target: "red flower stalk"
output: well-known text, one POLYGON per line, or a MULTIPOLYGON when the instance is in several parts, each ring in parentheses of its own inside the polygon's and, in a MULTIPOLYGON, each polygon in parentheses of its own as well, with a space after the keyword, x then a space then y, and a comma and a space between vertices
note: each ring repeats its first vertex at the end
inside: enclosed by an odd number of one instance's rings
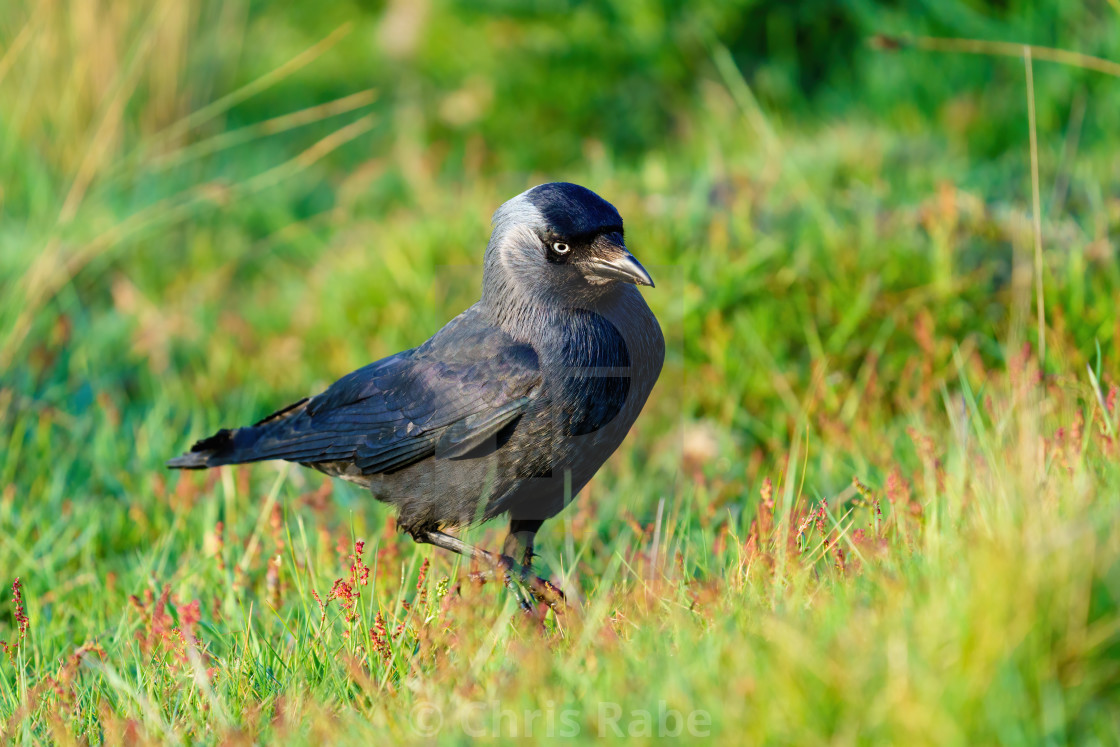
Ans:
POLYGON ((814 513, 808 513, 799 524, 795 534, 794 541, 800 542, 814 522, 814 513))
POLYGON ((201 620, 200 601, 196 599, 191 602, 181 607, 179 611, 180 621, 181 628, 189 635, 193 638, 193 631, 195 627, 201 620))
POLYGON ((22 582, 17 576, 12 585, 12 599, 15 610, 14 617, 17 628, 17 637, 11 644, 0 641, 0 646, 8 655, 10 661, 14 664, 15 660, 15 655, 25 638, 30 626, 28 617, 26 616, 22 594, 22 582))
POLYGON ((903 505, 909 504, 911 493, 910 487, 897 466, 894 466, 888 474, 886 484, 886 491, 888 502, 892 505, 898 504, 903 505))
MULTIPOLYGON (((368 584, 370 570, 363 562, 364 541, 358 540, 354 546, 354 553, 348 556, 351 561, 349 582, 340 577, 335 581, 324 602, 316 591, 312 589, 312 594, 320 608, 321 616, 320 620, 321 624, 325 624, 327 607, 331 601, 339 599, 348 628, 343 634, 345 638, 350 638, 350 630, 359 616, 357 609, 357 604, 361 598, 360 587, 368 584)), ((341 539, 339 544, 341 549, 341 539)))
POLYGON ((383 661, 387 661, 391 656, 391 649, 385 621, 380 610, 376 614, 374 627, 370 629, 370 638, 375 650, 383 661))
POLYGON ((1082 445, 1083 430, 1085 425, 1084 416, 1080 409, 1075 414, 1074 420, 1070 428, 1069 433, 1071 445, 1074 453, 1080 452, 1082 445))
POLYGON ((355 542, 354 553, 351 557, 352 562, 351 567, 351 582, 354 588, 367 585, 369 577, 370 569, 363 563, 363 557, 365 541, 359 540, 355 542))
POLYGON ((285 548, 283 527, 284 529, 282 508, 279 503, 274 503, 271 512, 269 521, 276 555, 281 555, 285 548))
POLYGON ((22 583, 18 577, 14 581, 12 587, 15 610, 15 619, 18 627, 20 641, 24 638, 29 627, 29 620, 26 615, 22 595, 22 583))
POLYGON ((761 501, 757 515, 751 522, 750 535, 747 541, 749 550, 748 555, 752 555, 754 550, 760 547, 767 546, 772 542, 773 518, 773 511, 775 504, 773 498, 773 485, 769 477, 763 480, 760 491, 761 501))
POLYGON ((224 551, 224 524, 221 520, 215 523, 214 532, 214 551, 217 561, 218 569, 225 572, 224 551))
POLYGON ((349 628, 358 617, 356 607, 360 594, 353 585, 340 578, 335 583, 327 598, 327 603, 335 599, 339 599, 348 628, 343 634, 345 638, 351 637, 349 628))
POLYGON ((322 601, 317 591, 312 588, 311 592, 320 609, 321 616, 320 623, 321 623, 320 627, 325 624, 326 614, 326 603, 322 601))
POLYGON ((423 604, 426 599, 426 592, 425 581, 430 565, 429 559, 425 559, 420 569, 418 576, 417 589, 419 593, 418 596, 418 601, 423 604))
POLYGON ((773 486, 769 476, 763 480, 760 492, 762 504, 762 506, 768 509, 772 509, 774 506, 773 497, 773 486))
POLYGON ((334 599, 341 599, 344 607, 349 603, 356 599, 357 595, 354 590, 351 584, 340 578, 336 580, 327 598, 328 603, 334 599))
MULTIPOLYGON (((157 598, 150 589, 145 590, 143 602, 137 595, 130 596, 130 602, 143 618, 143 627, 134 634, 142 651, 149 656, 169 655, 173 661, 183 664, 188 662, 188 645, 201 649, 198 639, 195 635, 195 629, 201 618, 201 603, 197 599, 181 606, 171 593, 170 584, 165 584, 157 598), (177 606, 180 619, 178 628, 167 608, 169 604, 177 606)), ((198 650, 205 661, 208 657, 205 650, 198 650)))
POLYGON ((281 601, 281 583, 280 572, 282 561, 281 555, 277 554, 270 558, 266 574, 266 587, 268 595, 269 604, 274 608, 279 608, 281 601))

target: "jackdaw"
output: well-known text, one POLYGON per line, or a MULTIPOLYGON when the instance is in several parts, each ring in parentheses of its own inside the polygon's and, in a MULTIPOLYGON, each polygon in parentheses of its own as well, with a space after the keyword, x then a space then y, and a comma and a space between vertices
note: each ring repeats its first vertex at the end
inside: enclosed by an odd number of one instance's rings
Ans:
POLYGON ((509 532, 497 561, 524 574, 531 564, 535 532, 572 500, 620 444, 635 421, 661 372, 665 343, 657 321, 636 287, 655 283, 623 243, 623 222, 615 207, 588 189, 569 183, 548 183, 533 188, 504 203, 494 214, 492 234, 485 253, 481 298, 420 346, 383 359, 347 375, 319 395, 296 402, 249 427, 222 430, 167 463, 169 467, 194 469, 274 459, 292 461, 361 485, 399 510, 398 526, 419 541, 492 563, 496 558, 443 531, 509 514, 509 532))

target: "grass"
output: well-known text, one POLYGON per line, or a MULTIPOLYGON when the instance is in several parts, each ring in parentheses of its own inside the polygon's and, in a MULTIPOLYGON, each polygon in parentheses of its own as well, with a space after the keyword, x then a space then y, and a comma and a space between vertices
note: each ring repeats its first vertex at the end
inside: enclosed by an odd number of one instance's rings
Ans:
MULTIPOLYGON (((231 3, 124 2, 107 5, 14 3, 0 13, 0 583, 0 736, 17 743, 438 741, 625 738, 752 743, 1114 744, 1120 691, 1120 385, 1115 134, 1106 126, 1120 83, 1101 74, 1073 90, 1079 71, 1035 59, 1030 69, 1038 117, 1028 120, 1022 61, 859 48, 840 110, 835 89, 801 105, 781 96, 784 68, 751 69, 731 25, 691 36, 705 13, 682 14, 666 32, 651 6, 570 21, 480 16, 453 3, 412 16, 406 3, 387 11, 279 11, 231 3), (207 473, 171 474, 161 463, 215 428, 256 418, 373 359, 419 343, 477 296, 488 216, 502 200, 547 177, 584 182, 613 201, 627 220, 629 243, 659 284, 646 295, 667 332, 668 367, 633 433, 581 497, 541 533, 539 568, 569 590, 570 611, 522 613, 504 588, 474 583, 460 560, 400 537, 387 510, 356 490, 293 466, 266 464, 207 473), (565 100, 520 98, 530 74, 509 64, 509 49, 565 54, 555 29, 597 33, 626 22, 598 77, 574 73, 591 105, 565 100), (609 82, 628 90, 635 110, 602 130, 596 95, 609 82), (555 120, 558 136, 512 137, 522 108, 529 124, 555 120), (659 85, 676 108, 666 131, 650 109, 659 85), (461 62, 439 40, 507 40, 485 54, 463 41, 461 62), (680 44, 680 59, 656 51, 667 37, 680 44)), ((1115 35, 1095 26, 1075 52, 1111 51, 1115 35)), ((924 22, 893 14, 882 32, 924 34, 924 22)), ((502 525, 480 527, 472 539, 496 547, 502 525)), ((1018 20, 984 27, 1017 42, 1018 20)), ((949 3, 944 18, 971 18, 967 6, 949 3)))

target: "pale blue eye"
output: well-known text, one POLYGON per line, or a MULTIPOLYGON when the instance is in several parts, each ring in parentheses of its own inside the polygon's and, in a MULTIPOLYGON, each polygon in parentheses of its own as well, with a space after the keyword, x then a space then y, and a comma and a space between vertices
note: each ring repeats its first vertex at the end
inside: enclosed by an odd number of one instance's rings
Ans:
POLYGON ((552 245, 553 251, 557 253, 562 255, 567 253, 570 251, 570 247, 568 244, 561 242, 557 242, 552 245))

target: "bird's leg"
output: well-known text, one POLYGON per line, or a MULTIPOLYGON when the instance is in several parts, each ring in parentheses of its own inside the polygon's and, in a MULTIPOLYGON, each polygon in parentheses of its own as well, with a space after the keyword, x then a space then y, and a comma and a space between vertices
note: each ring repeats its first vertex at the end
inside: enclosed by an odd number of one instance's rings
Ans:
POLYGON ((494 578, 500 573, 506 586, 514 592, 522 608, 529 608, 529 604, 523 595, 522 591, 513 580, 510 572, 518 567, 511 557, 503 555, 497 556, 467 543, 458 538, 438 530, 421 529, 410 533, 415 541, 433 545, 481 562, 488 566, 482 572, 482 578, 494 578))
MULTIPOLYGON (((511 576, 511 571, 517 571, 520 581, 528 585, 531 592, 555 609, 558 602, 564 603, 564 594, 549 582, 533 575, 528 567, 532 557, 532 538, 542 522, 511 522, 511 537, 519 531, 526 540, 523 556, 526 564, 520 566, 509 553, 511 539, 507 537, 502 555, 495 555, 465 542, 458 538, 438 530, 423 529, 409 532, 415 541, 433 545, 481 562, 488 567, 482 572, 484 578, 495 578, 500 574, 507 587, 514 591, 523 607, 528 606, 521 590, 511 576)), ((518 548, 515 544, 512 551, 517 552, 518 548)))
POLYGON ((533 547, 535 535, 544 522, 539 520, 529 520, 511 519, 509 532, 503 544, 503 554, 515 559, 520 558, 523 570, 531 568, 533 555, 533 547))
POLYGON ((494 559, 491 554, 467 543, 458 538, 438 530, 420 530, 410 533, 415 541, 430 544, 451 551, 469 558, 484 561, 490 565, 494 565, 494 559))
POLYGON ((509 532, 503 544, 503 554, 514 559, 521 558, 520 574, 522 582, 527 584, 535 595, 554 607, 556 602, 563 602, 565 598, 563 592, 546 580, 532 573, 533 550, 535 535, 542 525, 544 520, 511 519, 509 532))

